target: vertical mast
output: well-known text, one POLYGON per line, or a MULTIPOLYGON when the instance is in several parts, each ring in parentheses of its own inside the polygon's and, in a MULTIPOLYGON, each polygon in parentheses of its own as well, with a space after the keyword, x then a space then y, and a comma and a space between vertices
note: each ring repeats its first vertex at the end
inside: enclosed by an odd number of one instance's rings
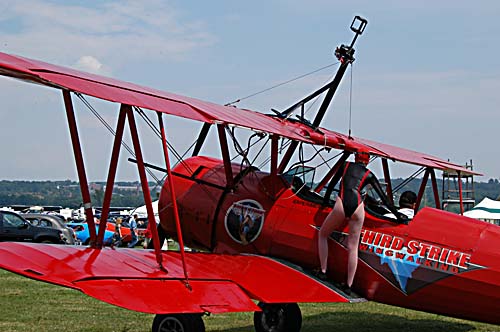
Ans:
MULTIPOLYGON (((351 24, 350 28, 355 34, 354 38, 349 46, 343 44, 335 49, 335 55, 340 62, 340 66, 333 80, 329 83, 293 105, 284 111, 278 114, 278 117, 286 119, 290 117, 297 108, 302 107, 306 103, 326 91, 327 92, 323 101, 311 125, 314 129, 319 127, 333 98, 349 64, 350 64, 355 60, 353 56, 355 51, 353 47, 359 35, 363 33, 368 21, 360 16, 355 16, 351 24)), ((297 143, 292 142, 285 155, 278 169, 281 173, 284 170, 298 145, 297 143)), ((300 120, 306 122, 301 116, 300 120)))

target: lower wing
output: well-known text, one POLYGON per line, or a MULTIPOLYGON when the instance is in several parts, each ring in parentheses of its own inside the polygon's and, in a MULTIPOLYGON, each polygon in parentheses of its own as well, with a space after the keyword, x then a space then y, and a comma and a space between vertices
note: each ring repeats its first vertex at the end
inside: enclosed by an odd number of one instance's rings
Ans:
POLYGON ((180 254, 171 250, 162 252, 164 269, 159 268, 153 251, 121 248, 110 248, 96 249, 85 247, 30 243, 0 242, 0 268, 34 279, 78 290, 99 300, 131 310, 155 314, 178 313, 215 313, 245 311, 261 311, 252 299, 268 303, 317 302, 350 302, 347 298, 337 292, 333 289, 290 266, 266 257, 250 255, 228 255, 205 253, 186 253, 186 267, 188 278, 185 277, 180 254))

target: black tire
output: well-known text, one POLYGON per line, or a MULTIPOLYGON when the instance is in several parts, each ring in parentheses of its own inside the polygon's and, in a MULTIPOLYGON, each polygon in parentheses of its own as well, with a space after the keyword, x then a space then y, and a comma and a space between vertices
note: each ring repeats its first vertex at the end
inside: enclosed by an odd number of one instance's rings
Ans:
POLYGON ((260 302, 258 305, 263 311, 254 313, 254 324, 256 332, 299 332, 302 324, 302 317, 300 307, 295 303, 285 303, 269 304, 260 302))
POLYGON ((157 314, 153 321, 152 328, 152 332, 205 332, 205 326, 200 314, 157 314))

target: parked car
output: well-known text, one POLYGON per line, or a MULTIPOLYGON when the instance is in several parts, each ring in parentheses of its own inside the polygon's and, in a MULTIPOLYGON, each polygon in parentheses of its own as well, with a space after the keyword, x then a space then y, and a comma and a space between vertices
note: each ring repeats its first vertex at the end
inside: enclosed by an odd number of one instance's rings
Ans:
POLYGON ((34 226, 20 215, 14 212, 8 211, 0 211, 0 241, 16 241, 35 242, 65 244, 65 236, 61 230, 48 227, 42 227, 34 226))
MULTIPOLYGON (((147 231, 148 221, 146 217, 137 219, 137 227, 136 232, 138 239, 138 243, 143 243, 145 235, 147 231)), ((123 220, 121 225, 122 239, 122 244, 126 244, 132 241, 131 231, 129 225, 129 218, 123 220)), ((114 232, 116 224, 115 223, 116 220, 112 220, 107 222, 107 230, 114 232)))
MULTIPOLYGON (((89 227, 87 223, 78 223, 72 222, 65 225, 72 228, 75 232, 77 238, 82 244, 87 245, 89 244, 90 236, 89 227)), ((112 241, 114 233, 108 230, 105 230, 104 238, 103 241, 104 245, 110 245, 112 241)), ((96 232, 98 232, 99 228, 100 227, 96 226, 96 232)))
MULTIPOLYGON (((122 240, 122 244, 126 244, 130 242, 131 242, 132 238, 130 228, 128 227, 128 223, 122 222, 121 228, 122 240)), ((116 228, 116 224, 115 221, 108 221, 106 225, 106 229, 114 233, 116 228)))
POLYGON ((75 244, 77 239, 74 230, 70 227, 66 226, 66 224, 62 218, 56 215, 37 213, 27 213, 25 214, 21 214, 21 216, 28 220, 33 226, 54 228, 60 230, 63 234, 65 243, 71 245, 75 244))

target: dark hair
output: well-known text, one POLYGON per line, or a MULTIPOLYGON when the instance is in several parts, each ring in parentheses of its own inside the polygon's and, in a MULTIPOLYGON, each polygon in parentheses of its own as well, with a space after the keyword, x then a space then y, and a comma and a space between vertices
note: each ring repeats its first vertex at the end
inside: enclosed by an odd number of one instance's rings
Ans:
POLYGON ((415 204, 417 199, 417 195, 412 191, 406 191, 402 193, 400 197, 399 202, 400 207, 411 208, 413 208, 413 204, 415 204))

